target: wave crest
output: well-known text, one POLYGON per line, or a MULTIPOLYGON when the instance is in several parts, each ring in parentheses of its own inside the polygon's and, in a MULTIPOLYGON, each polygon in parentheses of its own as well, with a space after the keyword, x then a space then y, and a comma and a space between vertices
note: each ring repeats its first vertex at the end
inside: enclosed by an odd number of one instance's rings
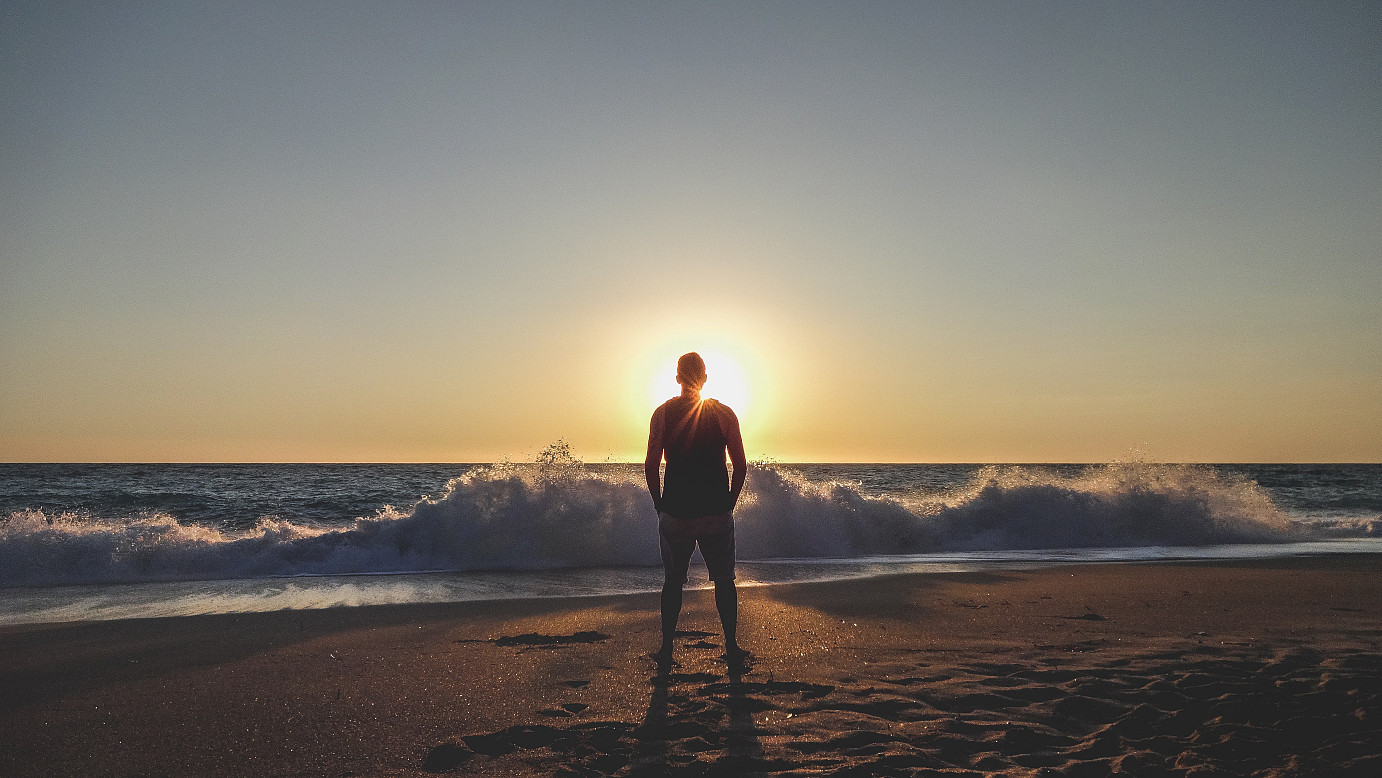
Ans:
POLYGON ((946 547, 955 550, 1182 545, 1276 542, 1306 539, 1303 529, 1288 518, 1257 483, 1238 477, 1226 477, 1206 466, 1118 463, 1091 468, 1076 476, 1064 476, 1039 468, 984 468, 970 485, 947 498, 930 513, 941 524, 946 547))
MULTIPOLYGON (((178 522, 166 513, 116 520, 80 514, 17 511, 0 520, 0 585, 22 585, 443 570, 518 569, 658 565, 656 518, 638 468, 595 472, 567 456, 531 465, 504 464, 475 468, 452 480, 440 496, 422 500, 408 510, 389 508, 334 529, 266 517, 250 530, 236 532, 178 522)), ((1293 523, 1256 483, 1205 467, 1133 463, 1094 466, 1072 476, 1034 467, 986 467, 962 488, 946 492, 869 496, 856 483, 813 480, 785 465, 753 464, 736 518, 736 542, 741 559, 852 557, 926 552, 1279 542, 1382 534, 1381 522, 1337 522, 1327 525, 1293 523)))

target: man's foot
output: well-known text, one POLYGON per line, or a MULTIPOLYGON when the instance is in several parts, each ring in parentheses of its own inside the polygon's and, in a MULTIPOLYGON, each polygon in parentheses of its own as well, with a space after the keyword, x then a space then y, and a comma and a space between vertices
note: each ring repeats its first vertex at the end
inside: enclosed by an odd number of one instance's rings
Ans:
POLYGON ((752 656, 750 652, 736 644, 728 647, 726 651, 721 657, 725 660, 731 669, 746 669, 751 665, 752 656))
POLYGON ((659 673, 667 673, 675 664, 673 657, 673 646, 670 644, 665 644, 650 655, 656 662, 659 673))

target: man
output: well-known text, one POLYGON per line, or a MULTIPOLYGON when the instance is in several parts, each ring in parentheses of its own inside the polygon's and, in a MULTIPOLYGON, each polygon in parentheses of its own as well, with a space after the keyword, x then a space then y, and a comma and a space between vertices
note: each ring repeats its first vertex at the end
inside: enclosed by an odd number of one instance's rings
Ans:
POLYGON ((732 513, 745 481, 747 464, 737 416, 730 408, 712 399, 702 399, 699 392, 707 379, 705 362, 693 351, 679 358, 676 377, 682 393, 659 406, 652 416, 645 465, 647 486, 659 516, 660 546, 665 575, 661 598, 662 644, 655 657, 662 668, 671 666, 675 631, 692 553, 698 544, 715 588, 715 601, 725 636, 725 659, 733 666, 743 664, 748 654, 737 645, 737 592, 734 581, 735 548, 732 513), (733 466, 732 476, 726 468, 726 451, 733 466), (659 471, 665 455, 665 484, 659 471))

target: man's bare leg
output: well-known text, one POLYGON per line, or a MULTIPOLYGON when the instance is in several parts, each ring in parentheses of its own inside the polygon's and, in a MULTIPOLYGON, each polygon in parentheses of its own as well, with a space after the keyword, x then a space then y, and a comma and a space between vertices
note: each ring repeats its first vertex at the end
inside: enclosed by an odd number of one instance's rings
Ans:
POLYGON ((675 633, 683 598, 683 585, 681 579, 674 581, 669 578, 664 581, 661 597, 662 645, 657 654, 660 664, 670 665, 672 659, 675 633))
POLYGON ((741 657, 744 653, 737 643, 737 591, 734 580, 715 581, 715 601, 725 636, 725 649, 726 657, 732 660, 741 657))

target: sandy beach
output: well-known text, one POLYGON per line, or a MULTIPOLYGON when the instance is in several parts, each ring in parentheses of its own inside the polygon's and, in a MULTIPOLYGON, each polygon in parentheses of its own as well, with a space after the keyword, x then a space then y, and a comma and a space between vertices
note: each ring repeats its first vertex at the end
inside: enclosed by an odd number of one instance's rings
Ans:
POLYGON ((660 677, 647 653, 658 643, 656 595, 361 608, 0 628, 0 774, 9 775, 570 775, 1356 775, 1382 775, 1382 558, 1360 555, 1226 563, 1085 566, 963 575, 911 576, 741 589, 741 641, 756 657, 747 673, 728 674, 709 590, 688 592, 674 671, 660 677))

